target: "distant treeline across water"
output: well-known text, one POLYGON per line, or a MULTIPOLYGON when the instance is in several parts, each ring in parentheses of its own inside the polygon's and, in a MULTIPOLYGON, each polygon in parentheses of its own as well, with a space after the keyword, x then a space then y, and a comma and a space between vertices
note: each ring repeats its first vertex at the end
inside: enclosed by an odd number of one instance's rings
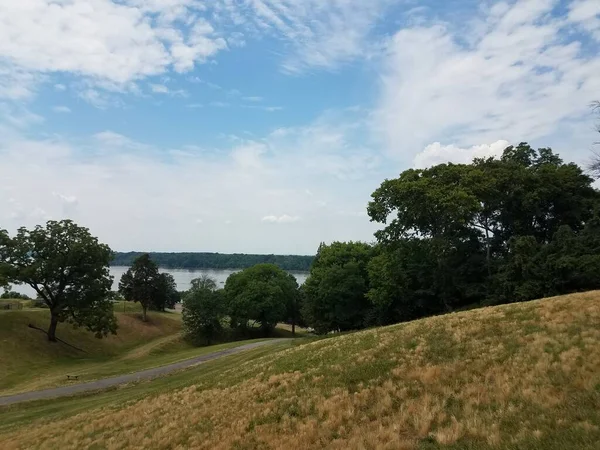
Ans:
MULTIPOLYGON (((269 263, 274 264, 287 271, 308 271, 313 261, 314 256, 293 255, 265 255, 243 254, 199 253, 172 253, 148 252, 153 260, 161 267, 172 269, 242 269, 263 263, 269 263)), ((135 258, 145 253, 143 252, 116 252, 113 260, 111 264, 114 266, 130 266, 135 258)))

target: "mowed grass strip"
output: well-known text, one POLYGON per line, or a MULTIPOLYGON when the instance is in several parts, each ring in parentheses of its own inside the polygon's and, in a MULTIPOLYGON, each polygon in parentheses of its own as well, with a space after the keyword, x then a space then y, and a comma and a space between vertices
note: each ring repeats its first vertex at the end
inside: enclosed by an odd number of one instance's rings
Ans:
POLYGON ((264 356, 230 365, 207 365, 182 374, 172 385, 166 377, 160 391, 151 384, 136 386, 132 397, 125 388, 116 400, 105 395, 89 399, 88 409, 78 409, 78 401, 57 404, 50 421, 38 421, 27 405, 1 414, 13 423, 10 431, 0 436, 4 448, 51 448, 168 449, 177 448, 222 449, 316 448, 359 449, 597 449, 600 435, 600 292, 593 292, 463 312, 321 340, 271 353, 264 349, 264 356), (146 388, 146 398, 138 398, 146 388))

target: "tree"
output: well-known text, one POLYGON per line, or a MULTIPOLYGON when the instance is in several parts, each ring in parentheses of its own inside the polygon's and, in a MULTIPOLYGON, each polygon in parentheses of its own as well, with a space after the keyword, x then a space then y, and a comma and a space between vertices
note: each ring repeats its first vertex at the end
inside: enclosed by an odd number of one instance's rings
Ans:
POLYGON ((292 336, 295 336, 296 332, 296 325, 302 325, 303 322, 301 314, 302 307, 303 301, 303 292, 300 288, 296 288, 293 293, 293 294, 288 297, 286 307, 286 322, 292 325, 292 336))
POLYGON ((134 260, 133 265, 123 274, 119 283, 119 291, 127 301, 139 302, 143 310, 143 322, 147 321, 147 309, 156 303, 158 303, 156 299, 160 291, 161 277, 157 266, 150 258, 149 254, 143 254, 134 260))
POLYGON ((173 309, 178 302, 181 301, 181 295, 177 290, 177 286, 173 276, 168 273, 159 273, 156 283, 156 291, 152 300, 150 308, 157 311, 165 311, 166 308, 173 309))
POLYGON ((495 303, 503 303, 532 300, 536 298, 566 294, 573 292, 592 290, 600 288, 600 220, 597 216, 588 222, 583 230, 576 232, 566 225, 560 227, 549 243, 539 244, 533 236, 520 236, 511 240, 511 250, 495 279, 496 296, 491 300, 495 303))
POLYGON ((196 283, 192 282, 192 287, 185 295, 183 299, 183 305, 182 318, 185 334, 191 339, 196 342, 201 339, 205 340, 208 346, 222 329, 222 323, 226 310, 226 306, 221 291, 217 291, 216 286, 216 280, 204 275, 203 274, 201 283, 196 283))
POLYGON ((211 291, 215 291, 217 288, 217 280, 212 277, 206 274, 201 274, 201 276, 190 281, 191 290, 198 290, 205 289, 211 291))
POLYGON ((225 284, 224 293, 228 303, 228 309, 232 326, 244 329, 250 320, 259 323, 262 330, 267 336, 278 322, 285 320, 290 299, 297 295, 298 284, 294 276, 271 264, 259 264, 229 276, 225 284))
POLYGON ((328 246, 321 243, 311 269, 310 274, 303 287, 304 299, 302 309, 302 315, 307 324, 320 334, 326 333, 330 331, 345 331, 363 328, 367 323, 367 319, 371 305, 366 296, 368 289, 368 282, 367 265, 372 255, 372 248, 368 244, 357 242, 350 242, 346 243, 336 242, 328 246))
POLYGON ((81 227, 69 220, 48 221, 45 227, 37 226, 31 230, 21 227, 12 239, 6 231, 0 231, 0 270, 11 283, 25 284, 33 288, 50 310, 50 323, 47 333, 49 341, 55 342, 58 323, 66 321, 76 326, 83 326, 100 338, 110 333, 116 334, 117 325, 109 295, 113 279, 109 274, 109 264, 112 255, 109 247, 92 236, 87 228, 81 227))
POLYGON ((559 287, 544 275, 550 272, 564 286, 594 285, 579 268, 577 277, 565 279, 567 271, 579 267, 575 262, 592 256, 582 254, 559 257, 560 252, 552 253, 559 242, 569 242, 564 231, 557 238, 557 232, 565 226, 578 236, 591 219, 600 199, 599 193, 592 186, 592 180, 577 165, 565 162, 549 148, 534 149, 525 142, 505 149, 501 158, 475 159, 472 164, 442 164, 423 170, 410 169, 400 174, 399 178, 385 181, 373 194, 367 210, 372 221, 383 224, 383 228, 375 234, 379 243, 376 255, 369 265, 369 298, 374 305, 373 314, 377 323, 405 320, 488 301, 501 302, 529 299, 559 291, 559 287), (545 259, 553 259, 556 266, 548 266, 545 259))

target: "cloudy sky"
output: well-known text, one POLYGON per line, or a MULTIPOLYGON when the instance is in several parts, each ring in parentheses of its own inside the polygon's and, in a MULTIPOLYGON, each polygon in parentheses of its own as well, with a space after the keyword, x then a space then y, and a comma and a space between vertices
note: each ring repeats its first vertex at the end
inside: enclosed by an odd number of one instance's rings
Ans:
POLYGON ((70 217, 117 250, 202 251, 312 254, 322 240, 371 240, 375 228, 364 212, 371 193, 383 181, 410 167, 424 167, 444 161, 467 162, 473 157, 500 153, 507 144, 528 141, 536 146, 551 146, 566 159, 584 164, 597 137, 589 104, 600 97, 600 1, 523 0, 508 2, 462 0, 21 0, 0 2, 0 225, 9 230, 70 217))

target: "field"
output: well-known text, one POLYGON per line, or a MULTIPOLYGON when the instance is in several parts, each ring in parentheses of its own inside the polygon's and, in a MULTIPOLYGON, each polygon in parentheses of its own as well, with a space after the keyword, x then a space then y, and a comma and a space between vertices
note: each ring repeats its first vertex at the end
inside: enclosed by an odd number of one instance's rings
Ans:
POLYGON ((597 449, 600 438, 600 292, 593 292, 524 303, 468 311, 295 345, 287 344, 216 361, 160 380, 97 395, 0 409, 0 440, 5 448, 57 448, 160 449, 164 448, 239 449, 296 448, 373 449, 597 449))

